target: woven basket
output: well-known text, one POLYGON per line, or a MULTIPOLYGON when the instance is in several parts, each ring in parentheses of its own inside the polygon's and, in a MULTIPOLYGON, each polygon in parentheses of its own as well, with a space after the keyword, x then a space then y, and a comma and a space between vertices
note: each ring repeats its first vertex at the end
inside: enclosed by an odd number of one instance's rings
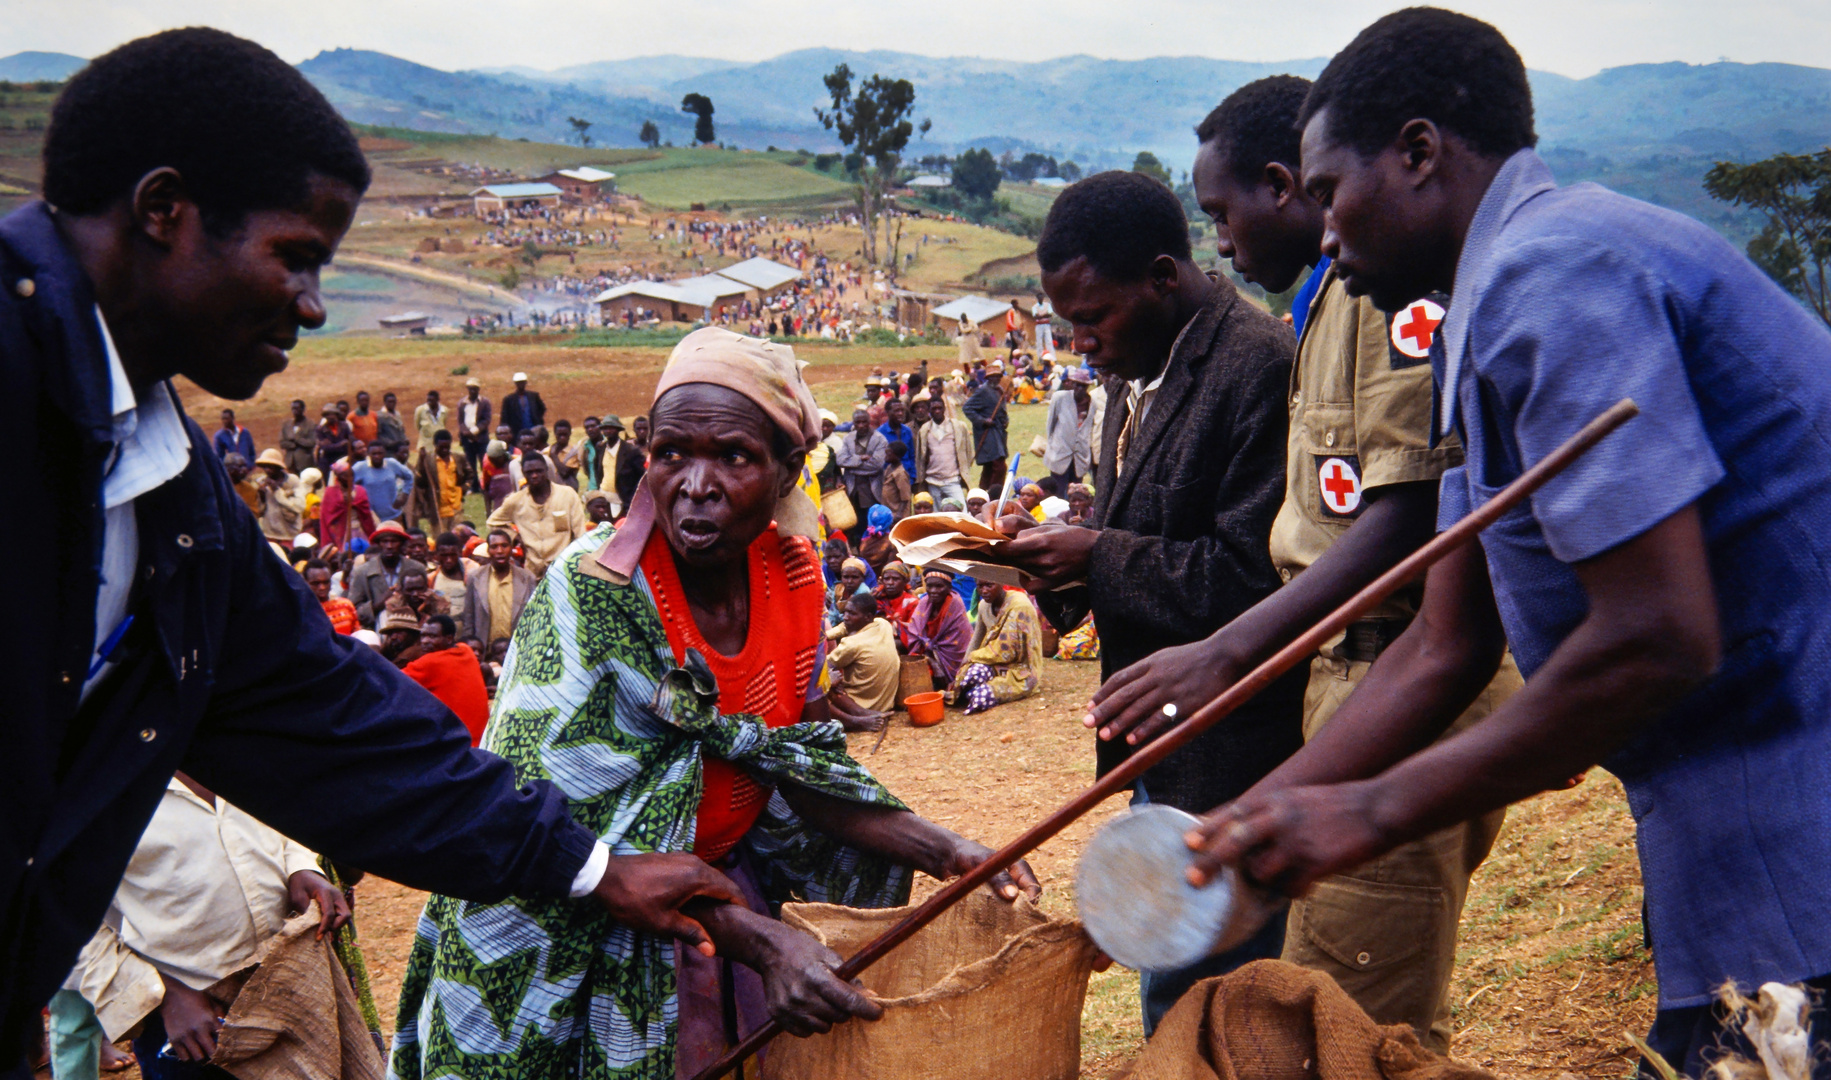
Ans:
MULTIPOLYGON (((1080 1073, 1081 1014, 1096 951, 1076 922, 1050 920, 1024 899, 1008 904, 981 888, 970 894, 862 974, 861 981, 885 1009, 877 1022, 850 1021, 819 1037, 776 1039, 763 1058, 764 1080, 1074 1080, 1080 1073)), ((788 904, 783 909, 783 921, 816 937, 842 956, 849 956, 913 909, 860 910, 820 904, 788 904)))
POLYGON ((858 522, 857 512, 846 491, 841 487, 822 493, 820 502, 822 512, 826 519, 829 532, 840 532, 852 529, 858 522))
POLYGON ((926 657, 904 657, 901 661, 898 687, 895 699, 896 709, 903 709, 908 698, 913 695, 934 691, 932 670, 926 657))

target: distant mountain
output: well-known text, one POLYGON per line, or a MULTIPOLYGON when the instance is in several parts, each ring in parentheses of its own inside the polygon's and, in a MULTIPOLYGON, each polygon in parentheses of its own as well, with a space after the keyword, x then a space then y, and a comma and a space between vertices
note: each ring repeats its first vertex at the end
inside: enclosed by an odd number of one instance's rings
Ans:
MULTIPOLYGON (((596 62, 547 71, 521 67, 500 70, 528 79, 543 82, 571 83, 585 89, 616 96, 665 97, 661 89, 681 80, 694 78, 715 71, 740 65, 731 61, 669 55, 596 62)), ((491 69, 480 69, 481 74, 495 74, 491 69)))
POLYGON ((85 59, 67 54, 48 52, 27 51, 0 58, 0 80, 16 82, 31 82, 44 80, 62 81, 68 78, 87 63, 85 59))

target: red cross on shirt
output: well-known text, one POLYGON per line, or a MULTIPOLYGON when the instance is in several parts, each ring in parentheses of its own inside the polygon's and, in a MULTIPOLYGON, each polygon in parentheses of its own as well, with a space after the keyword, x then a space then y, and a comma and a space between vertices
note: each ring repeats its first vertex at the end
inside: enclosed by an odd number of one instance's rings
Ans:
POLYGON ((1410 321, 1397 328, 1400 336, 1411 340, 1418 349, 1428 351, 1434 330, 1440 324, 1441 319, 1432 317, 1424 304, 1414 304, 1406 310, 1410 321))
POLYGON ((1323 478, 1323 487, 1330 494, 1336 496, 1337 501, 1345 505, 1356 490, 1356 485, 1352 476, 1345 474, 1340 460, 1330 463, 1330 472, 1323 478))

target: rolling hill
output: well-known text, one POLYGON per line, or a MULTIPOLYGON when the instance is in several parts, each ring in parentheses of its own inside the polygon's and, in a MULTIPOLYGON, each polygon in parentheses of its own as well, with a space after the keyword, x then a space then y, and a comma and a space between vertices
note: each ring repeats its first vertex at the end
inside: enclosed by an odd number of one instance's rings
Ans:
POLYGON ((61 53, 27 51, 0 58, 0 80, 15 82, 58 81, 65 80, 88 62, 83 58, 61 53))

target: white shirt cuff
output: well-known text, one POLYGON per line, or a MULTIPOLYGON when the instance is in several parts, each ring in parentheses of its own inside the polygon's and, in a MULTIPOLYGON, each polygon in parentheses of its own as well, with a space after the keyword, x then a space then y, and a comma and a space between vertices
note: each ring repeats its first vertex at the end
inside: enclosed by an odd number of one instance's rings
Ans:
POLYGON ((581 898, 593 892, 605 874, 611 853, 609 847, 601 839, 594 842, 590 855, 573 880, 570 890, 570 897, 581 898))

